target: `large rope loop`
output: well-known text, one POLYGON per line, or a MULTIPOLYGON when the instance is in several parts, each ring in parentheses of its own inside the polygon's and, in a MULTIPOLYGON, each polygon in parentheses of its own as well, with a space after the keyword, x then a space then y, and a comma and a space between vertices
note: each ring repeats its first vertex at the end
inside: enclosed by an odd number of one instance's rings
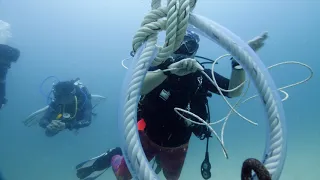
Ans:
POLYGON ((190 0, 174 0, 168 1, 167 7, 161 7, 161 1, 152 0, 152 10, 144 19, 138 31, 134 37, 132 45, 134 54, 137 50, 139 53, 137 54, 138 60, 136 63, 130 79, 126 88, 126 96, 124 100, 123 115, 123 128, 124 134, 123 139, 125 143, 123 149, 127 164, 130 169, 137 173, 132 175, 143 180, 152 180, 157 179, 156 175, 149 166, 148 162, 145 158, 144 152, 141 148, 141 144, 135 127, 137 114, 136 110, 138 107, 137 103, 140 96, 140 87, 151 63, 154 66, 160 64, 170 56, 180 45, 185 34, 188 23, 190 10, 190 0), (166 39, 165 44, 156 51, 157 37, 160 30, 166 30, 166 39), (144 44, 146 48, 142 49, 144 44), (138 51, 139 48, 143 51, 138 51))
POLYGON ((161 7, 161 0, 153 0, 151 4, 152 9, 148 15, 144 19, 139 30, 138 31, 133 40, 133 53, 149 38, 151 34, 156 34, 164 29, 166 31, 166 35, 165 42, 163 47, 158 47, 159 49, 158 55, 157 55, 152 64, 152 66, 156 66, 160 64, 166 60, 174 51, 178 49, 182 41, 188 26, 189 15, 191 11, 195 6, 196 2, 195 0, 171 0, 167 2, 167 7, 161 7))

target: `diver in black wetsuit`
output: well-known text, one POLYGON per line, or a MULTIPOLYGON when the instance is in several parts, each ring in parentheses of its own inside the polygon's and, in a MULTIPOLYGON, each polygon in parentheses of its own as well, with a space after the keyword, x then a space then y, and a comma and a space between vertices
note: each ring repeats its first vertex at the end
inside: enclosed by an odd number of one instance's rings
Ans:
POLYGON ((81 128, 87 127, 91 124, 92 116, 92 110, 91 95, 86 87, 82 85, 79 79, 69 81, 59 82, 54 86, 52 91, 54 96, 54 98, 45 114, 40 120, 39 125, 45 129, 45 134, 49 137, 53 136, 57 134, 61 131, 65 129, 74 130, 81 128))
MULTIPOLYGON (((206 121, 209 117, 207 102, 212 93, 219 94, 217 89, 202 73, 198 71, 197 62, 193 59, 199 47, 199 39, 198 35, 188 30, 179 49, 164 63, 154 68, 150 68, 150 72, 147 73, 141 92, 142 96, 139 103, 138 116, 138 127, 141 143, 147 158, 150 160, 155 157, 161 167, 166 178, 172 180, 177 180, 180 176, 186 155, 190 138, 192 133, 201 139, 211 135, 206 126, 198 125, 191 125, 185 122, 180 116, 175 113, 173 109, 177 107, 188 110, 196 114, 206 121), (167 72, 161 70, 176 68, 179 70, 174 70, 167 72), (142 121, 146 125, 140 129, 139 125, 142 121)), ((112 166, 117 179, 130 179, 131 175, 126 166, 124 159, 119 151, 119 148, 109 150, 100 156, 80 164, 77 167, 77 178, 84 179, 88 177, 96 171, 104 170, 112 166), (100 167, 89 165, 98 161, 103 158, 107 159, 104 164, 98 163, 100 167), (117 149, 118 154, 113 153, 117 149)), ((218 86, 224 89, 232 89, 240 85, 245 79, 245 73, 241 66, 231 57, 232 74, 230 80, 214 72, 218 86)), ((223 96, 231 98, 241 95, 242 88, 230 93, 223 92, 223 96)), ((261 48, 265 39, 261 38, 257 46, 254 41, 251 47, 255 50, 261 48)), ((212 79, 211 69, 204 69, 205 73, 212 79)), ((93 179, 99 176, 94 176, 93 179)))
POLYGON ((0 109, 7 103, 6 94, 6 77, 8 70, 11 68, 11 64, 17 62, 17 61, 20 56, 20 51, 17 49, 7 45, 1 44, 0 45, 0 109))

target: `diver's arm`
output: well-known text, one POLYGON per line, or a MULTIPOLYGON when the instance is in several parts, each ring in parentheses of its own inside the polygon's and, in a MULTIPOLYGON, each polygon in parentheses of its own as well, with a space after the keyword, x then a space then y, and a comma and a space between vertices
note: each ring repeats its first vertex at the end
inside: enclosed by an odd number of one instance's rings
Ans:
MULTIPOLYGON (((246 75, 244 70, 243 69, 236 60, 232 57, 230 60, 232 61, 232 71, 229 85, 228 89, 230 90, 236 88, 246 80, 246 75), (235 68, 236 66, 241 68, 235 68)), ((268 37, 267 31, 261 35, 256 37, 248 42, 248 45, 256 52, 261 48, 263 47, 264 43, 264 42, 268 37)), ((236 97, 240 96, 243 90, 244 86, 242 84, 242 86, 235 90, 236 91, 229 92, 229 96, 232 97, 236 97)))
MULTIPOLYGON (((230 81, 230 80, 219 74, 215 72, 214 71, 214 76, 218 86, 223 89, 228 89, 230 81)), ((218 90, 215 85, 214 85, 205 77, 204 76, 203 83, 204 81, 204 86, 206 86, 210 92, 221 95, 220 94, 218 90)), ((210 69, 204 69, 204 71, 212 80, 212 74, 210 69)), ((221 91, 224 96, 229 97, 229 96, 228 92, 221 91)))
MULTIPOLYGON (((232 56, 231 60, 233 61, 232 64, 232 71, 229 85, 228 89, 230 90, 235 88, 244 82, 246 79, 245 71, 243 69, 234 59, 232 56), (235 66, 241 67, 239 68, 235 68, 235 66)), ((268 38, 268 34, 269 33, 265 32, 260 35, 256 37, 249 41, 248 40, 248 45, 256 52, 264 46, 264 41, 268 38)), ((244 86, 242 86, 235 90, 236 91, 229 92, 229 96, 232 97, 236 97, 240 96, 243 90, 244 86)))
MULTIPOLYGON (((234 69, 234 67, 231 73, 231 76, 230 80, 219 74, 215 72, 214 73, 215 78, 217 83, 220 88, 228 90, 232 89, 238 86, 243 82, 245 81, 245 71, 242 69, 234 69)), ((243 88, 243 85, 236 90, 231 92, 227 92, 221 91, 224 96, 231 98, 240 96, 242 92, 243 88)), ((217 88, 209 81, 205 78, 204 81, 205 82, 207 86, 209 91, 216 94, 220 94, 217 88)), ((205 69, 204 72, 212 79, 211 69, 205 69)))
POLYGON ((54 111, 51 106, 51 103, 50 105, 46 111, 44 115, 40 120, 39 122, 39 126, 45 129, 46 129, 49 124, 51 123, 52 119, 49 118, 52 117, 52 114, 54 111))
POLYGON ((144 80, 143 84, 141 88, 141 95, 143 95, 147 94, 153 90, 155 88, 161 84, 167 77, 168 76, 164 74, 162 70, 157 70, 155 71, 151 71, 147 72, 147 73, 144 80))
MULTIPOLYGON (((245 81, 246 79, 245 71, 242 69, 236 69, 234 67, 231 73, 231 76, 228 89, 230 90, 235 88, 245 81)), ((233 98, 234 97, 239 97, 242 93, 244 87, 243 85, 234 91, 228 93, 229 97, 233 98)))
POLYGON ((49 109, 48 109, 45 114, 40 120, 39 122, 39 126, 45 129, 46 129, 46 128, 50 123, 50 119, 49 118, 51 113, 49 109))
POLYGON ((179 76, 184 76, 188 74, 196 72, 198 69, 198 63, 193 59, 189 58, 185 58, 180 61, 174 62, 173 58, 169 58, 161 64, 155 67, 151 67, 144 80, 143 85, 141 91, 141 95, 143 95, 147 94, 162 83, 165 81, 168 76, 163 70, 167 69, 171 69, 170 70, 169 74, 173 74, 179 76), (157 69, 156 71, 152 71, 153 68, 153 70, 157 69), (149 71, 151 70, 152 72, 149 71))
POLYGON ((54 131, 49 128, 46 127, 52 122, 51 116, 52 117, 55 112, 54 108, 53 110, 54 104, 52 101, 51 103, 46 111, 44 115, 40 120, 39 122, 39 126, 43 128, 44 130, 45 128, 45 135, 48 137, 52 137, 57 134, 58 134, 58 131, 54 131))
POLYGON ((52 107, 50 105, 49 107, 45 113, 45 115, 41 118, 39 122, 39 126, 45 129, 45 135, 48 137, 52 137, 57 134, 58 134, 58 131, 54 131, 51 129, 46 127, 51 123, 52 119, 51 119, 53 112, 54 114, 54 109, 50 108, 52 107))
MULTIPOLYGON (((228 90, 234 89, 235 88, 241 84, 246 80, 245 71, 241 67, 236 61, 233 57, 230 59, 232 62, 232 71, 230 80, 228 84, 228 90), (235 68, 235 66, 240 66, 240 68, 235 68)), ((256 37, 249 41, 248 40, 248 45, 256 52, 264 46, 264 41, 268 38, 268 34, 269 33, 265 32, 260 35, 256 37)), ((236 97, 240 96, 243 90, 244 86, 241 86, 236 90, 228 93, 228 97, 233 98, 231 97, 236 97)), ((211 88, 212 92, 217 93, 217 89, 212 87, 211 88)), ((212 79, 210 71, 210 73, 206 72, 212 79)), ((225 88, 221 87, 224 89, 227 89, 225 88)), ((219 84, 218 80, 217 83, 219 84)))
POLYGON ((45 134, 47 137, 52 137, 59 133, 59 131, 54 131, 46 129, 45 134))
POLYGON ((85 105, 84 108, 84 116, 82 120, 76 121, 74 123, 70 124, 66 124, 66 126, 69 130, 82 128, 86 127, 90 125, 92 120, 92 104, 90 100, 88 98, 88 100, 85 105))

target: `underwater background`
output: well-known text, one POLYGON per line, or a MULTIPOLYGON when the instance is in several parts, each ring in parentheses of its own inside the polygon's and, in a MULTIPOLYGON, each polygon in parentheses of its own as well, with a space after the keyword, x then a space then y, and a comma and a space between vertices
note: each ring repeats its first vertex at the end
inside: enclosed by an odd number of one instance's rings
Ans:
MULTIPOLYGON (((150 10, 150 1, 144 0, 86 0, 57 0, 53 1, 33 0, 1 0, 0 5, 0 19, 10 23, 13 36, 8 44, 19 49, 22 55, 17 63, 13 64, 7 76, 7 94, 8 104, 0 113, 0 170, 6 180, 76 180, 75 165, 100 154, 107 150, 120 145, 118 138, 118 110, 121 88, 127 70, 121 66, 121 60, 128 57, 132 46, 132 40, 144 17, 150 10), (106 96, 107 100, 95 109, 97 115, 89 127, 81 129, 77 135, 69 131, 65 131, 51 138, 46 137, 43 129, 37 126, 25 127, 22 122, 29 114, 45 106, 46 98, 39 92, 39 86, 46 77, 54 75, 63 81, 79 77, 91 93, 106 96)), ((299 61, 313 67, 314 77, 306 83, 286 90, 290 96, 288 100, 283 102, 286 117, 288 150, 286 162, 280 180, 320 180, 320 136, 319 103, 319 55, 320 1, 314 0, 225 1, 199 0, 193 13, 205 16, 226 27, 246 41, 265 31, 269 31, 269 36, 264 47, 257 53, 267 67, 283 61, 299 61)), ((225 131, 225 144, 230 156, 228 160, 224 158, 220 145, 213 137, 209 144, 212 179, 223 180, 239 180, 242 163, 245 159, 253 157, 261 160, 264 151, 266 128, 266 119, 261 101, 257 98, 242 105, 239 112, 260 125, 254 126, 245 121, 235 114, 231 115, 225 131)), ((205 155, 205 142, 193 137, 192 138, 185 165, 180 179, 185 180, 201 179, 200 167, 205 155)), ((307 77, 309 72, 305 68, 295 65, 285 65, 269 70, 278 88, 301 80, 307 77)), ((230 109, 220 96, 215 95, 210 99, 211 121, 216 121, 226 116, 230 109)), ((202 36, 198 54, 214 59, 227 52, 202 36)), ((216 65, 214 70, 228 77, 231 71, 229 62, 227 57, 216 65)), ((110 168, 99 179, 111 180, 115 179, 110 168)), ((48 81, 43 89, 49 93, 52 83, 48 81)), ((254 95, 256 91, 254 86, 251 86, 247 96, 254 95)), ((214 126, 220 135, 221 124, 214 126)), ((228 100, 234 104, 237 99, 228 100)))

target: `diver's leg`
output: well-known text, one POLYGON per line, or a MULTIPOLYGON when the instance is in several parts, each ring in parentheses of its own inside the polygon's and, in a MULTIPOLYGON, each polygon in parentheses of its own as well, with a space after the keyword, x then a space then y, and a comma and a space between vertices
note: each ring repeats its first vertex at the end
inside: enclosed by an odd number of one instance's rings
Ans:
POLYGON ((89 176, 94 172, 97 171, 101 171, 106 169, 110 167, 111 165, 111 161, 113 156, 118 155, 122 155, 122 153, 121 148, 117 147, 117 148, 110 149, 105 153, 100 156, 101 157, 94 158, 81 164, 79 168, 77 168, 77 177, 81 179, 87 178, 89 176), (94 161, 92 165, 84 167, 86 165, 83 165, 90 162, 94 161))
POLYGON ((102 156, 95 161, 92 166, 94 167, 95 171, 100 171, 110 167, 111 165, 112 157, 116 155, 122 155, 122 151, 120 147, 116 147, 116 148, 108 150, 105 154, 105 155, 102 156))
MULTIPOLYGON (((129 171, 123 156, 119 156, 117 155, 112 158, 112 167, 117 180, 127 180, 132 179, 132 177, 130 171, 129 171)), ((140 140, 144 151, 146 156, 149 161, 155 156, 158 151, 150 145, 150 141, 149 139, 143 131, 139 131, 140 140)))
POLYGON ((127 180, 132 179, 132 178, 131 174, 126 165, 126 164, 125 160, 123 156, 116 155, 112 157, 112 163, 111 161, 113 171, 117 179, 118 180, 127 180))
POLYGON ((166 179, 169 180, 178 180, 180 176, 184 163, 186 157, 188 146, 188 144, 187 144, 177 148, 164 149, 164 150, 160 152, 159 157, 160 163, 162 167, 163 173, 166 179))

